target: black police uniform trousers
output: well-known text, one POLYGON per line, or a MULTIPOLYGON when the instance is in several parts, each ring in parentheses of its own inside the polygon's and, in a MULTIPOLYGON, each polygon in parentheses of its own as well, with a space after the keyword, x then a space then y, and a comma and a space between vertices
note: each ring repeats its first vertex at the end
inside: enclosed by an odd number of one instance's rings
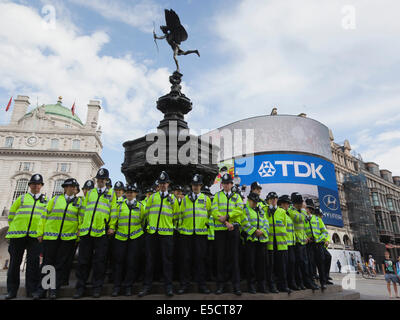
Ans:
POLYGON ((151 287, 153 279, 156 260, 157 247, 159 246, 162 260, 163 277, 165 288, 172 288, 173 262, 173 235, 160 235, 157 233, 151 234, 147 233, 145 237, 146 259, 146 265, 144 283, 144 287, 151 287))
MULTIPOLYGON (((68 262, 71 252, 74 248, 76 240, 64 240, 59 239, 55 240, 43 240, 43 248, 44 250, 43 255, 43 259, 41 267, 42 268, 47 265, 51 265, 55 268, 56 276, 56 289, 58 290, 61 286, 66 276, 69 267, 68 262)), ((39 287, 39 291, 44 291, 40 283, 39 287)), ((45 277, 48 274, 42 274, 41 278, 45 277)))
POLYGON ((245 256, 246 272, 247 282, 249 286, 254 286, 256 281, 259 289, 265 289, 265 277, 266 265, 267 244, 259 241, 251 242, 253 241, 246 241, 245 246, 245 256))
POLYGON ((206 260, 208 236, 206 235, 188 235, 180 234, 179 238, 180 244, 181 259, 180 260, 180 282, 183 287, 189 285, 191 279, 195 280, 199 286, 204 286, 206 283, 206 260), (194 268, 192 268, 193 262, 194 264, 194 268), (191 271, 195 272, 191 275, 191 271))
POLYGON ((67 269, 63 280, 62 281, 63 284, 68 284, 69 282, 70 274, 72 269, 73 263, 75 257, 76 251, 78 247, 79 241, 78 243, 75 239, 74 245, 69 254, 67 261, 67 269))
POLYGON ((324 245, 323 249, 325 258, 325 267, 326 279, 328 282, 329 278, 330 270, 331 265, 332 257, 327 248, 324 245))
POLYGON ((287 281, 287 274, 288 254, 288 250, 268 250, 268 256, 267 269, 266 267, 267 273, 267 281, 270 288, 275 287, 277 283, 278 288, 288 288, 287 281))
POLYGON ((40 245, 37 239, 26 236, 22 238, 11 238, 8 250, 10 257, 10 262, 7 274, 7 287, 8 293, 15 294, 16 296, 20 283, 20 268, 25 250, 27 250, 26 271, 25 281, 26 283, 26 290, 28 294, 34 293, 38 288, 40 276, 40 245))
POLYGON ((312 279, 316 279, 317 277, 317 267, 315 262, 314 247, 314 243, 311 242, 311 243, 306 244, 306 248, 309 260, 309 273, 312 279))
POLYGON ((296 278, 296 282, 298 286, 303 285, 310 285, 311 283, 311 279, 309 269, 309 263, 308 254, 307 250, 306 245, 302 245, 298 243, 296 243, 295 248, 295 257, 296 261, 295 266, 296 278))
POLYGON ((318 270, 319 280, 321 284, 321 285, 326 284, 327 281, 325 267, 325 261, 324 244, 322 243, 314 243, 314 242, 307 245, 310 249, 309 251, 310 253, 310 261, 312 261, 311 265, 315 264, 315 265, 318 270))
POLYGON ((208 240, 207 243, 206 263, 206 277, 208 281, 215 281, 216 269, 216 265, 215 260, 216 262, 215 247, 215 240, 208 240))
POLYGON ((104 283, 106 258, 107 246, 107 236, 105 235, 98 237, 94 237, 87 235, 81 237, 79 246, 78 263, 78 267, 76 271, 77 278, 77 282, 76 289, 84 289, 90 273, 90 267, 92 264, 93 274, 93 289, 101 289, 104 283))
POLYGON ((295 247, 293 244, 292 246, 288 246, 288 255, 287 274, 287 281, 290 288, 296 284, 296 274, 295 270, 296 262, 295 247))
POLYGON ((240 233, 238 225, 234 224, 234 230, 230 231, 226 230, 220 230, 215 231, 215 243, 217 267, 217 286, 223 286, 228 279, 229 275, 231 275, 231 277, 233 288, 240 288, 240 280, 239 257, 240 233))
POLYGON ((106 267, 105 271, 108 276, 108 278, 111 282, 113 279, 113 272, 115 263, 114 258, 114 243, 115 235, 113 234, 111 235, 107 235, 107 243, 106 262, 106 267))
POLYGON ((133 239, 127 239, 126 241, 122 241, 114 238, 113 248, 114 260, 115 263, 113 273, 114 287, 118 288, 122 287, 127 288, 132 288, 133 284, 137 279, 139 274, 139 260, 141 249, 144 243, 144 235, 142 235, 137 238, 133 239))

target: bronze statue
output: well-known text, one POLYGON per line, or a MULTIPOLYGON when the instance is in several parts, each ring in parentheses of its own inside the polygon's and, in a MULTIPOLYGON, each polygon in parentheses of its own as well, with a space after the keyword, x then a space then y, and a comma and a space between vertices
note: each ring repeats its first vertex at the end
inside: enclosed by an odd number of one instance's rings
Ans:
POLYGON ((168 43, 171 47, 173 51, 173 56, 177 69, 176 71, 180 74, 178 61, 176 56, 182 55, 186 55, 190 54, 195 53, 200 57, 199 50, 193 50, 183 51, 180 47, 181 42, 187 40, 188 36, 187 32, 181 24, 178 16, 172 9, 170 10, 165 9, 166 26, 160 26, 160 28, 164 34, 164 36, 158 37, 154 29, 153 34, 154 39, 166 39, 168 43))

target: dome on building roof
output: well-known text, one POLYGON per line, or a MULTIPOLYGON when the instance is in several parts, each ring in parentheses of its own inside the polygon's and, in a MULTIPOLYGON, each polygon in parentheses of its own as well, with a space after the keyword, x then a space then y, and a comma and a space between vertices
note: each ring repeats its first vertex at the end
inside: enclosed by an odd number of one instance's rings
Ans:
POLYGON ((56 104, 49 104, 40 106, 35 108, 29 112, 23 117, 26 117, 32 114, 36 109, 40 108, 44 108, 45 112, 45 114, 59 116, 74 120, 75 121, 81 125, 83 125, 82 121, 80 119, 76 114, 73 117, 71 110, 71 109, 65 107, 61 104, 62 102, 62 97, 59 97, 59 98, 56 104))

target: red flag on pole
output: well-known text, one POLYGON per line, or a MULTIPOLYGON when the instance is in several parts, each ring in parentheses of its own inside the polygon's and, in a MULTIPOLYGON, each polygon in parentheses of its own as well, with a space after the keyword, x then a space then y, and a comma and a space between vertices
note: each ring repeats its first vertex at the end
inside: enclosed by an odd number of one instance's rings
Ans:
POLYGON ((75 101, 71 109, 71 110, 73 117, 75 114, 75 101))
POLYGON ((12 101, 12 98, 14 97, 11 97, 5 111, 7 112, 9 109, 11 105, 12 101))

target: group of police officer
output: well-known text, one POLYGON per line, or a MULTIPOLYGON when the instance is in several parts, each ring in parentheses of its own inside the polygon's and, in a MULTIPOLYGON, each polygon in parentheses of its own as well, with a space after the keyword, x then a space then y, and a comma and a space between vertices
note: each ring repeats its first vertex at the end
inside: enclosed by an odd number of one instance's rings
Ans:
POLYGON ((35 299, 45 298, 56 299, 60 288, 67 283, 75 253, 78 248, 77 279, 75 299, 83 297, 91 272, 92 276, 92 296, 100 298, 108 265, 112 268, 113 297, 123 294, 131 296, 133 284, 143 277, 143 286, 137 296, 141 297, 150 294, 154 275, 160 260, 162 267, 162 278, 167 296, 173 296, 173 268, 177 271, 180 287, 176 293, 181 294, 188 292, 191 280, 197 282, 199 292, 205 294, 211 293, 206 284, 208 269, 215 269, 216 295, 225 292, 227 282, 231 282, 233 294, 241 295, 240 280, 243 273, 247 279, 249 293, 274 293, 310 289, 325 289, 329 281, 330 256, 326 248, 329 242, 329 237, 319 210, 310 198, 305 200, 299 193, 279 196, 274 192, 270 192, 265 201, 260 198, 262 187, 257 181, 253 183, 245 204, 239 191, 233 192, 233 177, 226 172, 221 178, 222 189, 214 195, 203 184, 203 177, 197 173, 191 179, 191 191, 184 194, 181 187, 174 188, 174 193, 169 193, 170 179, 165 170, 159 175, 156 188, 145 189, 146 199, 139 200, 140 191, 136 183, 125 185, 119 181, 111 188, 108 169, 101 168, 95 177, 96 184, 91 180, 86 181, 82 189, 84 196, 77 196, 80 191, 78 182, 74 179, 67 179, 63 184, 64 193, 48 199, 40 192, 43 185, 43 177, 39 174, 33 175, 28 183, 30 191, 18 197, 11 207, 8 218, 9 228, 6 236, 9 240, 10 265, 8 270, 6 299, 16 298, 20 282, 20 267, 25 250, 27 251, 26 274, 26 294, 35 299), (56 276, 55 287, 48 290, 42 284, 45 273, 40 271, 45 265, 54 267, 56 276), (41 252, 44 259, 40 265, 41 252), (319 278, 320 288, 315 282, 319 278), (142 258, 143 247, 145 259, 142 258))

